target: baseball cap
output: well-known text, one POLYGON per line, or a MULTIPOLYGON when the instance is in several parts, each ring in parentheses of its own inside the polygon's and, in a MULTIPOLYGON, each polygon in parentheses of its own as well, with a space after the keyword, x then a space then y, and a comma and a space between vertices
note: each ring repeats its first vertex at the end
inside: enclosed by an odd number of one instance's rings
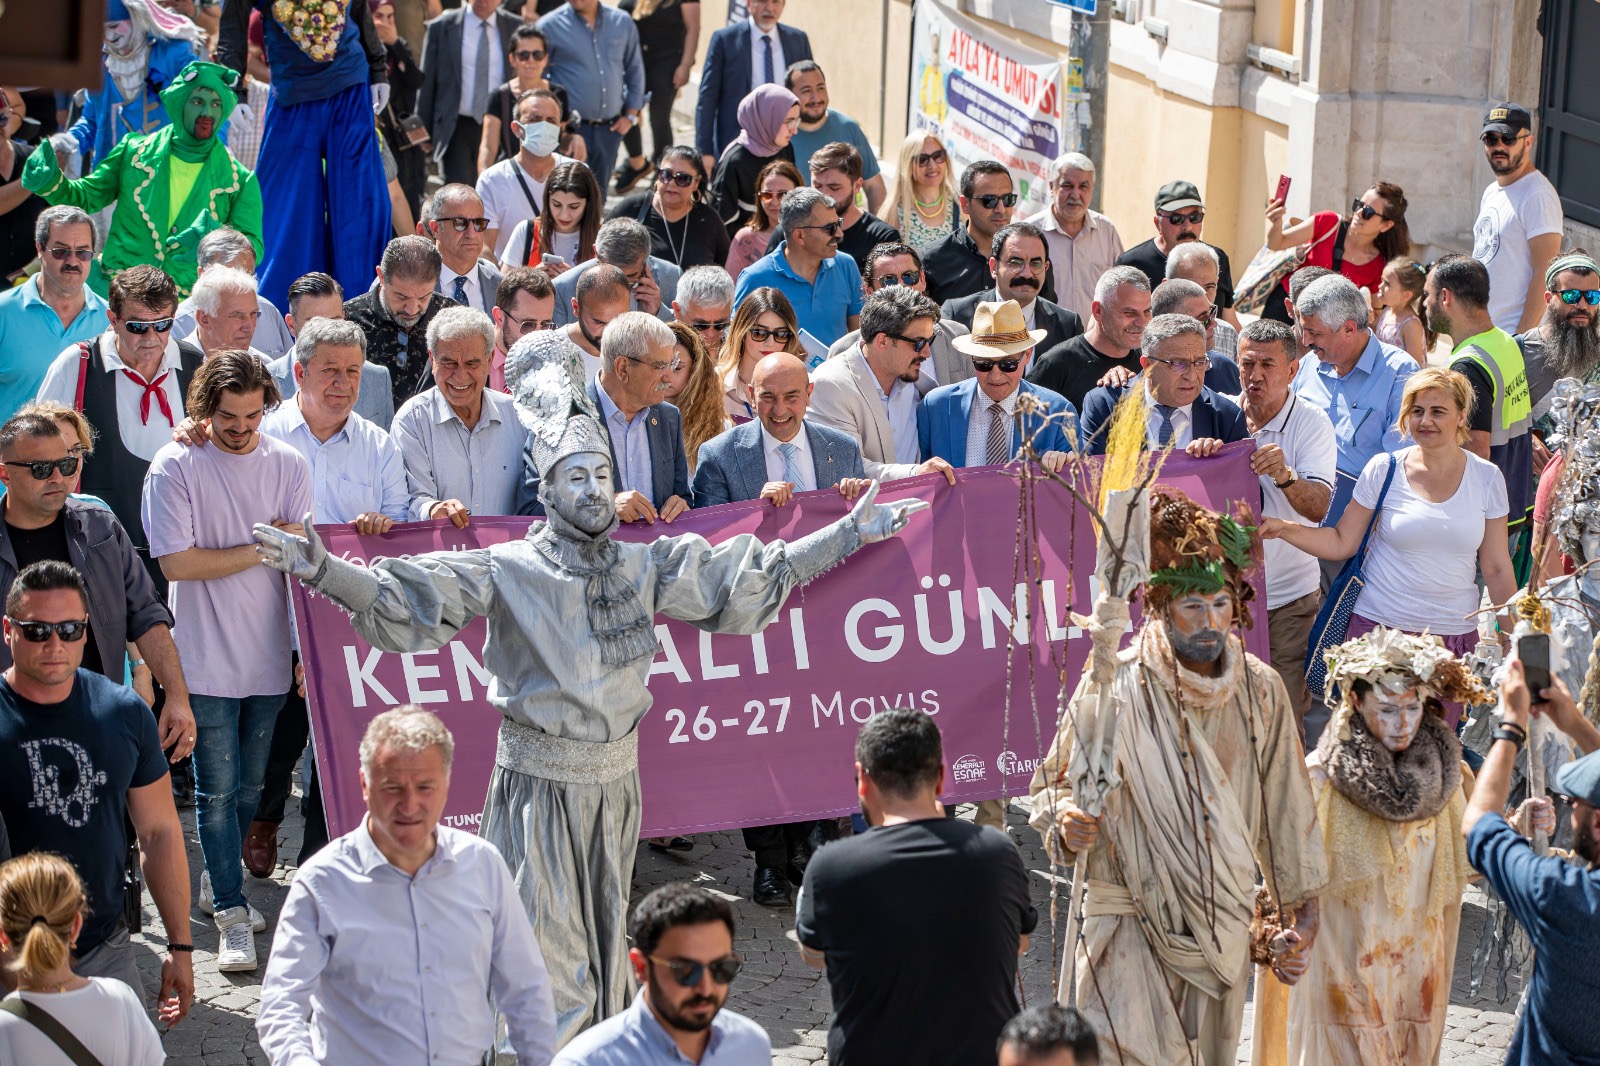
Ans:
POLYGON ((1570 799, 1582 800, 1594 806, 1600 806, 1600 751, 1596 751, 1565 764, 1558 770, 1551 790, 1570 799))
POLYGON ((1197 187, 1191 182, 1179 180, 1163 185, 1155 196, 1155 209, 1160 210, 1179 210, 1191 207, 1203 207, 1203 201, 1197 187))
POLYGON ((1493 131, 1503 135, 1520 133, 1531 129, 1531 116, 1528 110, 1513 102, 1506 102, 1491 107, 1485 114, 1480 133, 1493 131))

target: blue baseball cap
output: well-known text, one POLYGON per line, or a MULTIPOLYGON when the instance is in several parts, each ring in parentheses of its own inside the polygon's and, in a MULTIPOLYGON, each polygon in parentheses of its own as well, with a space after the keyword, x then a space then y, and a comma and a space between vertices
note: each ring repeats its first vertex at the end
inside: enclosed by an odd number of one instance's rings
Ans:
POLYGON ((1582 800, 1591 805, 1600 807, 1600 751, 1595 751, 1562 766, 1557 773, 1551 790, 1570 799, 1582 800))

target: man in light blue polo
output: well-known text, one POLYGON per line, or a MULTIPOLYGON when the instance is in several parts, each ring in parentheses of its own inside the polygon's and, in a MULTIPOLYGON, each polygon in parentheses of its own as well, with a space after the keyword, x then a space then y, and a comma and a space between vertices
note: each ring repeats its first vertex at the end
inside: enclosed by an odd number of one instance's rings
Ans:
POLYGON ((803 186, 784 195, 779 215, 784 238, 779 246, 740 274, 735 293, 735 307, 753 289, 770 286, 781 290, 793 305, 800 328, 821 343, 815 361, 825 358, 827 349, 842 336, 857 328, 862 304, 860 271, 852 257, 836 255, 844 230, 833 202, 816 189, 803 186))
MULTIPOLYGON (((1328 415, 1334 426, 1337 449, 1337 475, 1333 499, 1323 525, 1335 525, 1350 499, 1356 481, 1369 459, 1380 453, 1398 450, 1404 443, 1397 428, 1406 379, 1419 368, 1414 360, 1403 350, 1379 341, 1369 328, 1370 306, 1359 288, 1340 274, 1320 277, 1307 286, 1294 305, 1300 341, 1316 359, 1303 359, 1292 386, 1299 396, 1328 415)), ((1335 575, 1343 562, 1332 564, 1335 575)))
POLYGON ((95 253, 95 233, 89 216, 79 208, 64 205, 47 208, 39 215, 35 228, 35 244, 42 267, 41 273, 0 296, 0 422, 8 419, 24 404, 34 399, 51 363, 68 346, 93 339, 107 328, 107 302, 85 285, 95 253))

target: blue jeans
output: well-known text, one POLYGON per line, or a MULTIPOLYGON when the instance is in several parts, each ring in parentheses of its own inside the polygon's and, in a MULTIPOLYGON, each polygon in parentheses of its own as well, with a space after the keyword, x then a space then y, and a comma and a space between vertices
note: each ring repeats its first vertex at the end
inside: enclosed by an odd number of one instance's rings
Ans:
POLYGON ((191 694, 191 706, 196 720, 198 741, 194 751, 198 833, 217 911, 244 905, 241 847, 259 800, 277 716, 287 694, 233 698, 191 694))
POLYGON ((623 141, 623 135, 615 132, 608 126, 579 125, 579 133, 585 143, 587 151, 587 165, 600 184, 603 201, 609 193, 616 158, 623 141))

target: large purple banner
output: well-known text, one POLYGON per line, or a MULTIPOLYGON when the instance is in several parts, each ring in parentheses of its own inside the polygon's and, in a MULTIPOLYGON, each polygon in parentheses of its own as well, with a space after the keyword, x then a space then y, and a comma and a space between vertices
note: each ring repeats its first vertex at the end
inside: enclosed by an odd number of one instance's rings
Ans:
MULTIPOLYGON (((1062 487, 1041 482, 1025 510, 1017 476, 1001 468, 962 470, 954 487, 936 475, 885 484, 880 501, 920 497, 931 503, 899 536, 864 549, 791 596, 776 622, 757 636, 713 636, 665 619, 656 626, 661 647, 649 677, 654 706, 639 725, 644 835, 655 836, 836 815, 854 810, 853 746, 857 728, 875 712, 906 705, 937 717, 948 763, 945 798, 955 802, 1022 794, 1054 732, 1059 688, 1076 683, 1090 643, 1068 614, 1090 610, 1095 552, 1092 519, 1062 487)), ((359 739, 370 717, 399 703, 418 703, 438 713, 453 731, 457 746, 446 824, 476 829, 493 763, 499 716, 485 700, 491 678, 481 665, 485 630, 481 618, 436 652, 392 655, 369 648, 335 605, 297 585, 295 595, 324 800, 332 833, 350 830, 365 811, 357 777, 359 739)), ((784 509, 759 501, 693 510, 669 526, 624 526, 617 538, 637 541, 692 531, 715 543, 742 532, 769 539, 801 536, 843 516, 849 504, 832 491, 799 495, 784 509)), ((399 525, 382 537, 360 536, 346 526, 318 528, 331 551, 352 561, 487 546, 524 535, 529 519, 477 517, 466 531, 440 522, 399 525)), ((1244 499, 1254 511, 1260 498, 1246 440, 1205 461, 1171 456, 1159 480, 1213 507, 1244 499)), ((1246 635, 1252 652, 1267 657, 1265 626, 1246 635)), ((550 618, 550 627, 583 625, 583 619, 550 618)))

